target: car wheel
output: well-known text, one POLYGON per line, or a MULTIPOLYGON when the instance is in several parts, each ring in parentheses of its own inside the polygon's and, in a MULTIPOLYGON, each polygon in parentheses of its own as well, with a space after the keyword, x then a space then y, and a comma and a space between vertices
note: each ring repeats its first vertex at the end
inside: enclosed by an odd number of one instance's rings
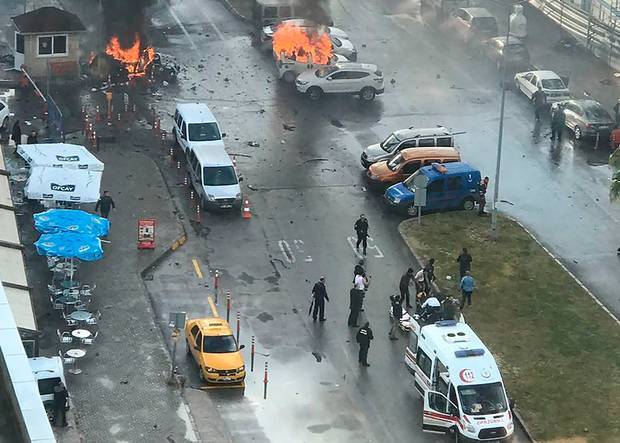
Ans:
POLYGON ((360 95, 363 100, 367 102, 374 100, 376 93, 374 89, 370 87, 366 87, 361 90, 360 95))
POLYGON ((473 199, 469 198, 467 199, 466 199, 462 202, 461 206, 463 210, 470 211, 474 209, 475 207, 475 202, 473 199))
POLYGON ((320 99, 323 93, 323 91, 318 87, 312 87, 308 89, 307 94, 309 95, 310 99, 315 100, 315 101, 320 99))
POLYGON ((419 207, 413 204, 407 208, 407 215, 411 216, 412 217, 416 217, 418 214, 419 207))
POLYGON ((5 117, 0 128, 1 131, 5 131, 8 130, 9 120, 9 116, 5 117))
POLYGON ((282 78, 285 82, 289 83, 293 83, 295 80, 296 76, 294 72, 292 71, 289 71, 285 72, 282 78))
POLYGON ((578 127, 580 126, 576 126, 574 129, 574 136, 576 140, 581 140, 582 138, 582 133, 580 128, 578 127))

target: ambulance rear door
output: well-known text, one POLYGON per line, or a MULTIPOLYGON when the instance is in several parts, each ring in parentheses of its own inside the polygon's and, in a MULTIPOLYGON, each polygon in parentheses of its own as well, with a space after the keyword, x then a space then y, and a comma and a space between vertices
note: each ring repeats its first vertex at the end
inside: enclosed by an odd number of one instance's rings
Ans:
POLYGON ((448 400, 444 394, 436 391, 427 391, 424 396, 423 431, 438 433, 448 433, 451 429, 460 427, 458 407, 448 400))

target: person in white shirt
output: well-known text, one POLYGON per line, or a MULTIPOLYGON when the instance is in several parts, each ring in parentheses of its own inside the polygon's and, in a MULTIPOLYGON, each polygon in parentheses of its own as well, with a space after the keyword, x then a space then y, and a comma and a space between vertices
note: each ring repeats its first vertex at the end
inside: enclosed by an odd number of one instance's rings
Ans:
POLYGON ((430 296, 421 306, 422 310, 420 317, 426 319, 432 314, 441 311, 441 304, 439 300, 434 296, 430 296))

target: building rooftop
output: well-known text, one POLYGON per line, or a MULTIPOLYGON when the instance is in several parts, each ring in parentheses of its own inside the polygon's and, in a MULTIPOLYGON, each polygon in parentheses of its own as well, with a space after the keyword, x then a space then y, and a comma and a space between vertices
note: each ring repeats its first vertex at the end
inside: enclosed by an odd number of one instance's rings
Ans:
POLYGON ((34 33, 76 32, 86 31, 85 27, 77 15, 55 7, 44 7, 13 17, 12 18, 18 31, 23 34, 34 33))

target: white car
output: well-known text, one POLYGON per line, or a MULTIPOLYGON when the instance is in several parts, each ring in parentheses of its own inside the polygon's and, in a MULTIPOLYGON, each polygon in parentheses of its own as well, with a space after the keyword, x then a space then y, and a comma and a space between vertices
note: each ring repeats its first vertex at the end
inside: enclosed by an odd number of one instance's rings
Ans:
POLYGON ((528 99, 532 100, 533 94, 537 91, 540 86, 546 95, 548 103, 552 103, 570 99, 570 92, 561 77, 552 71, 546 71, 540 70, 538 71, 528 71, 515 74, 514 79, 517 91, 521 91, 528 99))
POLYGON ((0 123, 1 121, 0 131, 7 131, 9 128, 9 115, 10 113, 8 105, 4 101, 0 100, 0 123))
POLYGON ((337 37, 330 33, 330 38, 333 48, 335 54, 344 56, 350 61, 357 61, 357 50, 351 41, 345 38, 337 37))
POLYGON ((349 40, 349 36, 346 32, 339 28, 328 26, 330 27, 324 27, 306 19, 290 19, 262 27, 259 38, 261 50, 272 50, 272 43, 273 35, 280 24, 290 23, 305 28, 323 28, 333 37, 349 40))
POLYGON ((365 101, 370 101, 374 100, 375 96, 384 92, 384 80, 382 72, 378 69, 376 65, 370 64, 348 62, 350 63, 341 63, 312 71, 307 71, 300 74, 297 78, 295 83, 298 91, 309 95, 311 99, 317 100, 324 94, 353 94, 358 95, 365 101))

